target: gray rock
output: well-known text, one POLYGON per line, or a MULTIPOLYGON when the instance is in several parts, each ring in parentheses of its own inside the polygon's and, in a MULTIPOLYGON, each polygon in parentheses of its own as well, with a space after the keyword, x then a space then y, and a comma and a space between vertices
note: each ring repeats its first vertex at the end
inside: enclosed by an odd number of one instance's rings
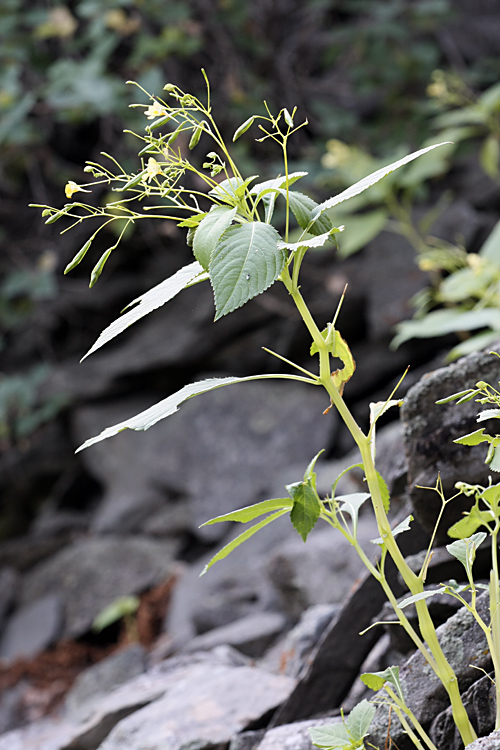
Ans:
POLYGON ((254 658, 260 657, 268 647, 283 631, 287 622, 286 618, 281 614, 272 612, 264 612, 256 614, 251 614, 227 625, 216 628, 194 638, 184 647, 183 651, 188 652, 200 650, 209 650, 217 646, 227 644, 237 649, 247 656, 254 658))
MULTIPOLYGON (((491 659, 484 634, 468 611, 463 608, 437 629, 438 637, 445 655, 456 674, 461 693, 465 692, 477 678, 479 671, 491 668, 491 659)), ((404 695, 408 705, 425 730, 429 729, 431 723, 437 715, 448 707, 449 703, 444 687, 424 659, 420 652, 416 652, 400 669, 400 678, 404 695)), ((370 733, 370 739, 375 745, 384 743, 387 735, 388 717, 388 709, 384 706, 379 706, 370 733)), ((400 750, 409 750, 414 747, 394 715, 391 721, 391 737, 400 750)), ((477 610, 485 622, 489 620, 488 592, 486 592, 477 599, 477 610)))
MULTIPOLYGON (((464 706, 478 736, 483 737, 493 732, 496 716, 496 695, 494 679, 494 674, 485 676, 478 680, 463 695, 464 706)), ((437 747, 445 747, 451 750, 463 750, 463 744, 453 720, 451 708, 448 708, 433 720, 429 733, 431 738, 437 747)))
POLYGON ((20 680, 17 684, 9 688, 3 689, 0 694, 0 735, 22 726, 26 722, 25 697, 27 685, 25 680, 20 680))
POLYGON ((10 567, 0 568, 0 634, 4 624, 6 616, 14 602, 15 594, 18 583, 18 575, 14 568, 10 567))
MULTIPOLYGON (((149 431, 138 434, 128 430, 109 441, 105 449, 100 444, 81 454, 88 470, 106 486, 106 494, 94 518, 94 527, 100 531, 131 529, 144 520, 145 515, 159 509, 166 491, 187 496, 192 518, 192 531, 206 541, 220 539, 226 530, 218 525, 197 529, 202 523, 212 517, 250 504, 268 496, 277 466, 297 461, 302 463, 301 475, 315 453, 329 445, 337 422, 333 414, 324 418, 325 398, 318 391, 293 382, 262 381, 245 383, 219 389, 183 403, 178 413, 156 425, 149 431)), ((107 407, 85 407, 76 414, 74 431, 79 441, 100 432, 103 428, 141 411, 152 403, 127 401, 107 407)), ((280 493, 287 495, 283 486, 280 493)))
MULTIPOLYGON (((277 593, 265 573, 265 563, 276 542, 296 535, 288 517, 282 517, 265 527, 233 551, 228 558, 217 563, 200 579, 200 574, 215 552, 208 553, 196 563, 186 567, 173 590, 163 628, 171 636, 173 649, 183 648, 193 637, 212 629, 223 626, 252 614, 280 610, 277 593)), ((242 532, 241 524, 234 524, 234 528, 221 544, 228 542, 242 532)))
POLYGON ((313 727, 323 726, 326 724, 333 724, 341 721, 341 717, 330 717, 328 718, 302 721, 271 728, 267 730, 259 745, 257 746, 258 750, 285 750, 312 750, 313 747, 309 735, 309 729, 313 727))
POLYGON ((468 746, 468 750, 500 750, 500 730, 496 730, 486 737, 482 737, 478 739, 469 745, 468 746))
POLYGON ((310 607, 303 612, 297 624, 273 646, 267 651, 260 663, 267 669, 276 672, 298 678, 303 671, 313 650, 325 629, 339 610, 339 604, 318 604, 310 607))
POLYGON ((101 701, 103 697, 113 689, 146 671, 147 661, 146 649, 141 644, 133 644, 126 648, 122 649, 80 673, 67 695, 65 702, 65 708, 69 718, 80 721, 95 709, 96 703, 101 701))
POLYGON ((29 658, 44 650, 56 641, 63 631, 63 615, 62 598, 58 593, 54 592, 41 597, 22 606, 14 612, 8 620, 3 634, 0 640, 0 660, 11 662, 19 658, 29 658))
MULTIPOLYGON (((432 532, 442 502, 437 494, 421 487, 434 487, 439 473, 446 498, 456 493, 454 486, 457 481, 466 481, 472 484, 488 484, 488 476, 491 472, 485 464, 486 448, 482 445, 471 447, 454 444, 453 440, 477 429, 476 416, 481 407, 473 401, 457 406, 454 402, 444 405, 436 406, 437 400, 474 386, 480 379, 497 385, 500 371, 498 357, 485 353, 476 353, 463 358, 454 364, 428 374, 409 390, 402 409, 408 465, 409 492, 416 517, 425 530, 432 532)), ((447 543, 446 531, 471 504, 470 499, 462 497, 447 505, 438 534, 438 542, 447 543)), ((483 425, 488 428, 488 421, 483 425)))
POLYGON ((50 717, 32 723, 24 727, 7 732, 0 736, 0 750, 61 750, 74 734, 74 727, 67 723, 62 718, 54 718, 50 717))
MULTIPOLYGON (((108 696, 93 724, 89 723, 66 747, 84 750, 109 750, 126 747, 130 750, 163 750, 182 747, 187 743, 197 742, 214 744, 227 743, 234 734, 241 731, 267 714, 287 697, 294 684, 291 678, 271 674, 250 666, 229 666, 212 657, 202 661, 178 662, 163 673, 159 670, 150 677, 162 694, 147 705, 123 719, 110 731, 111 711, 117 721, 126 704, 130 707, 137 689, 132 682, 108 696), (99 745, 108 731, 110 735, 99 745)), ((145 681, 148 675, 144 675, 140 680, 145 681)))
MULTIPOLYGON (((304 610, 313 604, 339 603, 346 597, 354 582, 364 569, 363 564, 355 550, 341 535, 330 528, 325 526, 313 529, 305 544, 297 534, 290 539, 276 546, 275 551, 270 554, 266 567, 267 574, 280 596, 283 611, 296 620, 304 610)), ((368 556, 374 559, 377 553, 377 546, 370 543, 370 539, 376 538, 378 533, 374 517, 370 512, 359 516, 358 537, 368 556)))
POLYGON ((37 566, 24 577, 20 591, 20 604, 27 604, 49 593, 59 592, 63 600, 65 624, 62 636, 71 638, 79 636, 89 629, 93 621, 102 609, 120 596, 138 593, 163 581, 173 573, 176 545, 166 540, 161 542, 139 537, 131 538, 105 538, 81 539, 37 566))

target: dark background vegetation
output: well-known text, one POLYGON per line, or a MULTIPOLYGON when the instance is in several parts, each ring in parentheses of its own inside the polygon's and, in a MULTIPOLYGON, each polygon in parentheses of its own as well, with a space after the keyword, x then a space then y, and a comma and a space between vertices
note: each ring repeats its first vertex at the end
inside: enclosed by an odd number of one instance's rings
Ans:
MULTIPOLYGON (((338 138, 361 146, 380 157, 419 147, 428 135, 433 106, 425 91, 436 68, 457 73, 476 94, 498 81, 500 71, 499 10, 496 0, 202 0, 77 0, 63 4, 33 0, 3 0, 0 6, 0 428, 1 466, 0 539, 24 532, 35 510, 55 492, 76 502, 96 489, 76 467, 64 488, 60 483, 60 462, 47 462, 35 472, 37 440, 51 441, 47 426, 56 419, 64 426, 68 403, 67 393, 39 396, 45 382, 62 361, 77 360, 137 290, 144 291, 157 272, 159 280, 171 270, 173 258, 186 258, 183 236, 141 227, 113 255, 97 288, 87 291, 90 265, 87 261, 67 278, 61 272, 87 237, 78 231, 60 237, 56 226, 45 226, 38 210, 28 208, 29 203, 63 205, 66 180, 84 181, 83 163, 105 151, 119 157, 130 170, 136 170, 135 143, 122 129, 145 126, 139 113, 128 105, 139 98, 137 89, 124 83, 131 79, 158 95, 168 80, 202 97, 204 87, 200 69, 206 70, 212 84, 214 108, 227 138, 246 117, 261 110, 265 98, 273 109, 298 107, 310 124, 292 144, 294 167, 310 171, 309 189, 321 200, 327 188, 320 164, 327 139, 338 138)), ((240 139, 235 152, 249 173, 267 177, 276 156, 272 148, 255 149, 252 140, 240 139)), ((74 446, 65 446, 69 463, 74 446)))

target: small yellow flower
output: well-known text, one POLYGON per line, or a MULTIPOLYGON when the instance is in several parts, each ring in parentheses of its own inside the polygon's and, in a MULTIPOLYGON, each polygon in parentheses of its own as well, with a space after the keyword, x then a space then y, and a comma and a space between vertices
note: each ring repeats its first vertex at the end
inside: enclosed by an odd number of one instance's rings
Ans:
POLYGON ((158 162, 154 158, 150 157, 146 169, 146 173, 145 177, 148 182, 158 175, 162 174, 162 170, 158 162))
POLYGON ((86 190, 75 183, 73 180, 69 180, 65 187, 65 195, 70 200, 75 192, 91 192, 90 190, 86 190))
POLYGON ((148 119, 155 119, 163 116, 168 114, 167 109, 163 106, 156 102, 151 105, 145 110, 145 114, 148 119))

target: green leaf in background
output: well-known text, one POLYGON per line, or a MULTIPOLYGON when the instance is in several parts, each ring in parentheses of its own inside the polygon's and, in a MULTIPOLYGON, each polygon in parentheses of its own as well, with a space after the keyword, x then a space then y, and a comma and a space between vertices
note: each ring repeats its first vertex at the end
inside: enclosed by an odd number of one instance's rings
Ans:
POLYGON ((320 215, 325 211, 355 196, 364 191, 379 181, 392 172, 417 158, 444 144, 434 144, 406 156, 374 172, 348 188, 339 194, 325 201, 318 206, 313 213, 313 218, 320 215))
POLYGON ((211 525, 216 523, 229 521, 245 523, 250 521, 266 513, 280 509, 290 510, 293 505, 293 501, 289 498, 280 498, 267 500, 260 502, 251 506, 247 506, 238 510, 221 515, 207 521, 201 526, 211 525))
POLYGON ((140 601, 137 596, 131 595, 129 596, 123 596, 119 597, 112 602, 101 611, 94 620, 92 626, 92 631, 99 632, 118 621, 125 616, 133 614, 137 611, 140 601))
POLYGON ((397 333, 390 345, 392 349, 396 349, 403 343, 412 338, 426 338, 442 336, 452 333, 490 327, 500 332, 500 310, 496 308, 486 308, 463 311, 449 308, 432 311, 421 319, 404 321, 395 327, 397 333))
POLYGON ((212 254, 209 268, 211 281, 214 292, 216 311, 215 321, 238 308, 270 287, 280 275, 285 263, 285 254, 278 246, 280 237, 277 231, 271 226, 262 222, 253 222, 246 224, 231 226, 223 233, 212 254))
POLYGON ((389 216, 388 211, 384 209, 378 209, 361 214, 338 214, 330 213, 330 218, 334 221, 342 221, 346 225, 339 243, 339 256, 345 259, 365 246, 379 234, 386 226, 389 216))
POLYGON ((227 557, 230 553, 244 542, 250 538, 262 528, 283 515, 288 512, 287 508, 270 515, 258 523, 246 530, 241 534, 222 548, 209 562, 205 567, 200 575, 204 575, 215 563, 227 557))
POLYGON ((178 271, 171 277, 165 280, 144 294, 132 301, 127 307, 135 306, 112 323, 102 332, 92 347, 82 359, 84 359, 122 332, 128 327, 146 315, 163 305, 196 280, 200 281, 208 279, 208 274, 204 273, 201 265, 196 261, 178 271))
POLYGON ((294 527, 305 542, 309 533, 315 525, 320 515, 322 507, 319 499, 312 483, 312 479, 308 479, 307 481, 294 483, 286 486, 286 488, 293 500, 293 506, 290 515, 291 520, 294 527))
POLYGON ((483 142, 479 154, 479 159, 481 166, 484 171, 490 178, 495 179, 499 176, 499 171, 500 144, 497 135, 491 133, 483 142))
POLYGON ((480 256, 489 260, 499 266, 500 266, 500 221, 498 221, 479 251, 480 256))
POLYGON ((196 259, 207 272, 208 270, 211 256, 216 244, 225 230, 230 226, 237 211, 236 207, 224 206, 214 206, 209 212, 201 221, 195 233, 193 241, 193 252, 196 259))

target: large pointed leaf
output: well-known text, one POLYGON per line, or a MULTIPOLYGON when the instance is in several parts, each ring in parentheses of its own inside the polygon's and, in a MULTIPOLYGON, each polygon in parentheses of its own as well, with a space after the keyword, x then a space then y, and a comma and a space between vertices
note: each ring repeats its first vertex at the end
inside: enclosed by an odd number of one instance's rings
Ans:
POLYGON ((321 513, 321 504, 314 489, 311 478, 304 482, 298 482, 287 486, 286 488, 293 500, 293 505, 290 516, 293 525, 305 542, 309 533, 315 525, 321 513))
POLYGON ((215 320, 231 312, 264 291, 275 282, 282 270, 285 262, 285 253, 278 246, 280 237, 277 231, 271 226, 262 222, 254 222, 245 224, 232 226, 225 231, 214 249, 210 263, 210 277, 214 292, 216 309, 215 320))
POLYGON ((180 405, 188 399, 223 386, 245 382, 270 379, 283 379, 314 383, 315 382, 299 376, 284 374, 266 374, 241 377, 212 378, 202 381, 188 384, 175 393, 137 415, 104 430, 97 436, 88 440, 78 448, 77 452, 92 445, 127 429, 142 431, 147 430, 159 421, 175 413, 180 405))
POLYGON ((205 574, 213 564, 228 556, 231 552, 252 536, 263 527, 285 514, 288 509, 284 509, 278 511, 275 513, 268 516, 256 524, 245 531, 222 548, 209 562, 202 571, 201 575, 205 574))
POLYGON ((230 521, 244 523, 248 522, 266 513, 280 509, 290 510, 294 502, 289 498, 276 498, 274 499, 266 500, 213 518, 205 522, 202 526, 212 525, 216 523, 230 521))
POLYGON ((335 206, 357 195, 378 182, 387 175, 424 154, 444 144, 440 143, 429 146, 412 153, 396 161, 385 167, 379 169, 348 188, 341 193, 321 203, 313 212, 312 217, 318 216, 326 210, 335 206))
POLYGON ((352 742, 347 729, 342 721, 338 721, 338 723, 333 723, 325 726, 309 728, 309 733, 312 744, 323 750, 343 750, 343 748, 352 748, 352 742))
POLYGON ((135 322, 167 302, 188 286, 196 279, 200 281, 207 279, 209 274, 204 273, 201 265, 197 262, 193 262, 136 299, 128 306, 137 305, 124 314, 108 326, 100 335, 97 340, 81 361, 111 340, 135 322))
POLYGON ((209 266, 210 258, 217 242, 225 230, 230 226, 235 215, 238 209, 228 206, 214 206, 202 220, 195 232, 193 242, 193 252, 196 259, 207 272, 209 266))

